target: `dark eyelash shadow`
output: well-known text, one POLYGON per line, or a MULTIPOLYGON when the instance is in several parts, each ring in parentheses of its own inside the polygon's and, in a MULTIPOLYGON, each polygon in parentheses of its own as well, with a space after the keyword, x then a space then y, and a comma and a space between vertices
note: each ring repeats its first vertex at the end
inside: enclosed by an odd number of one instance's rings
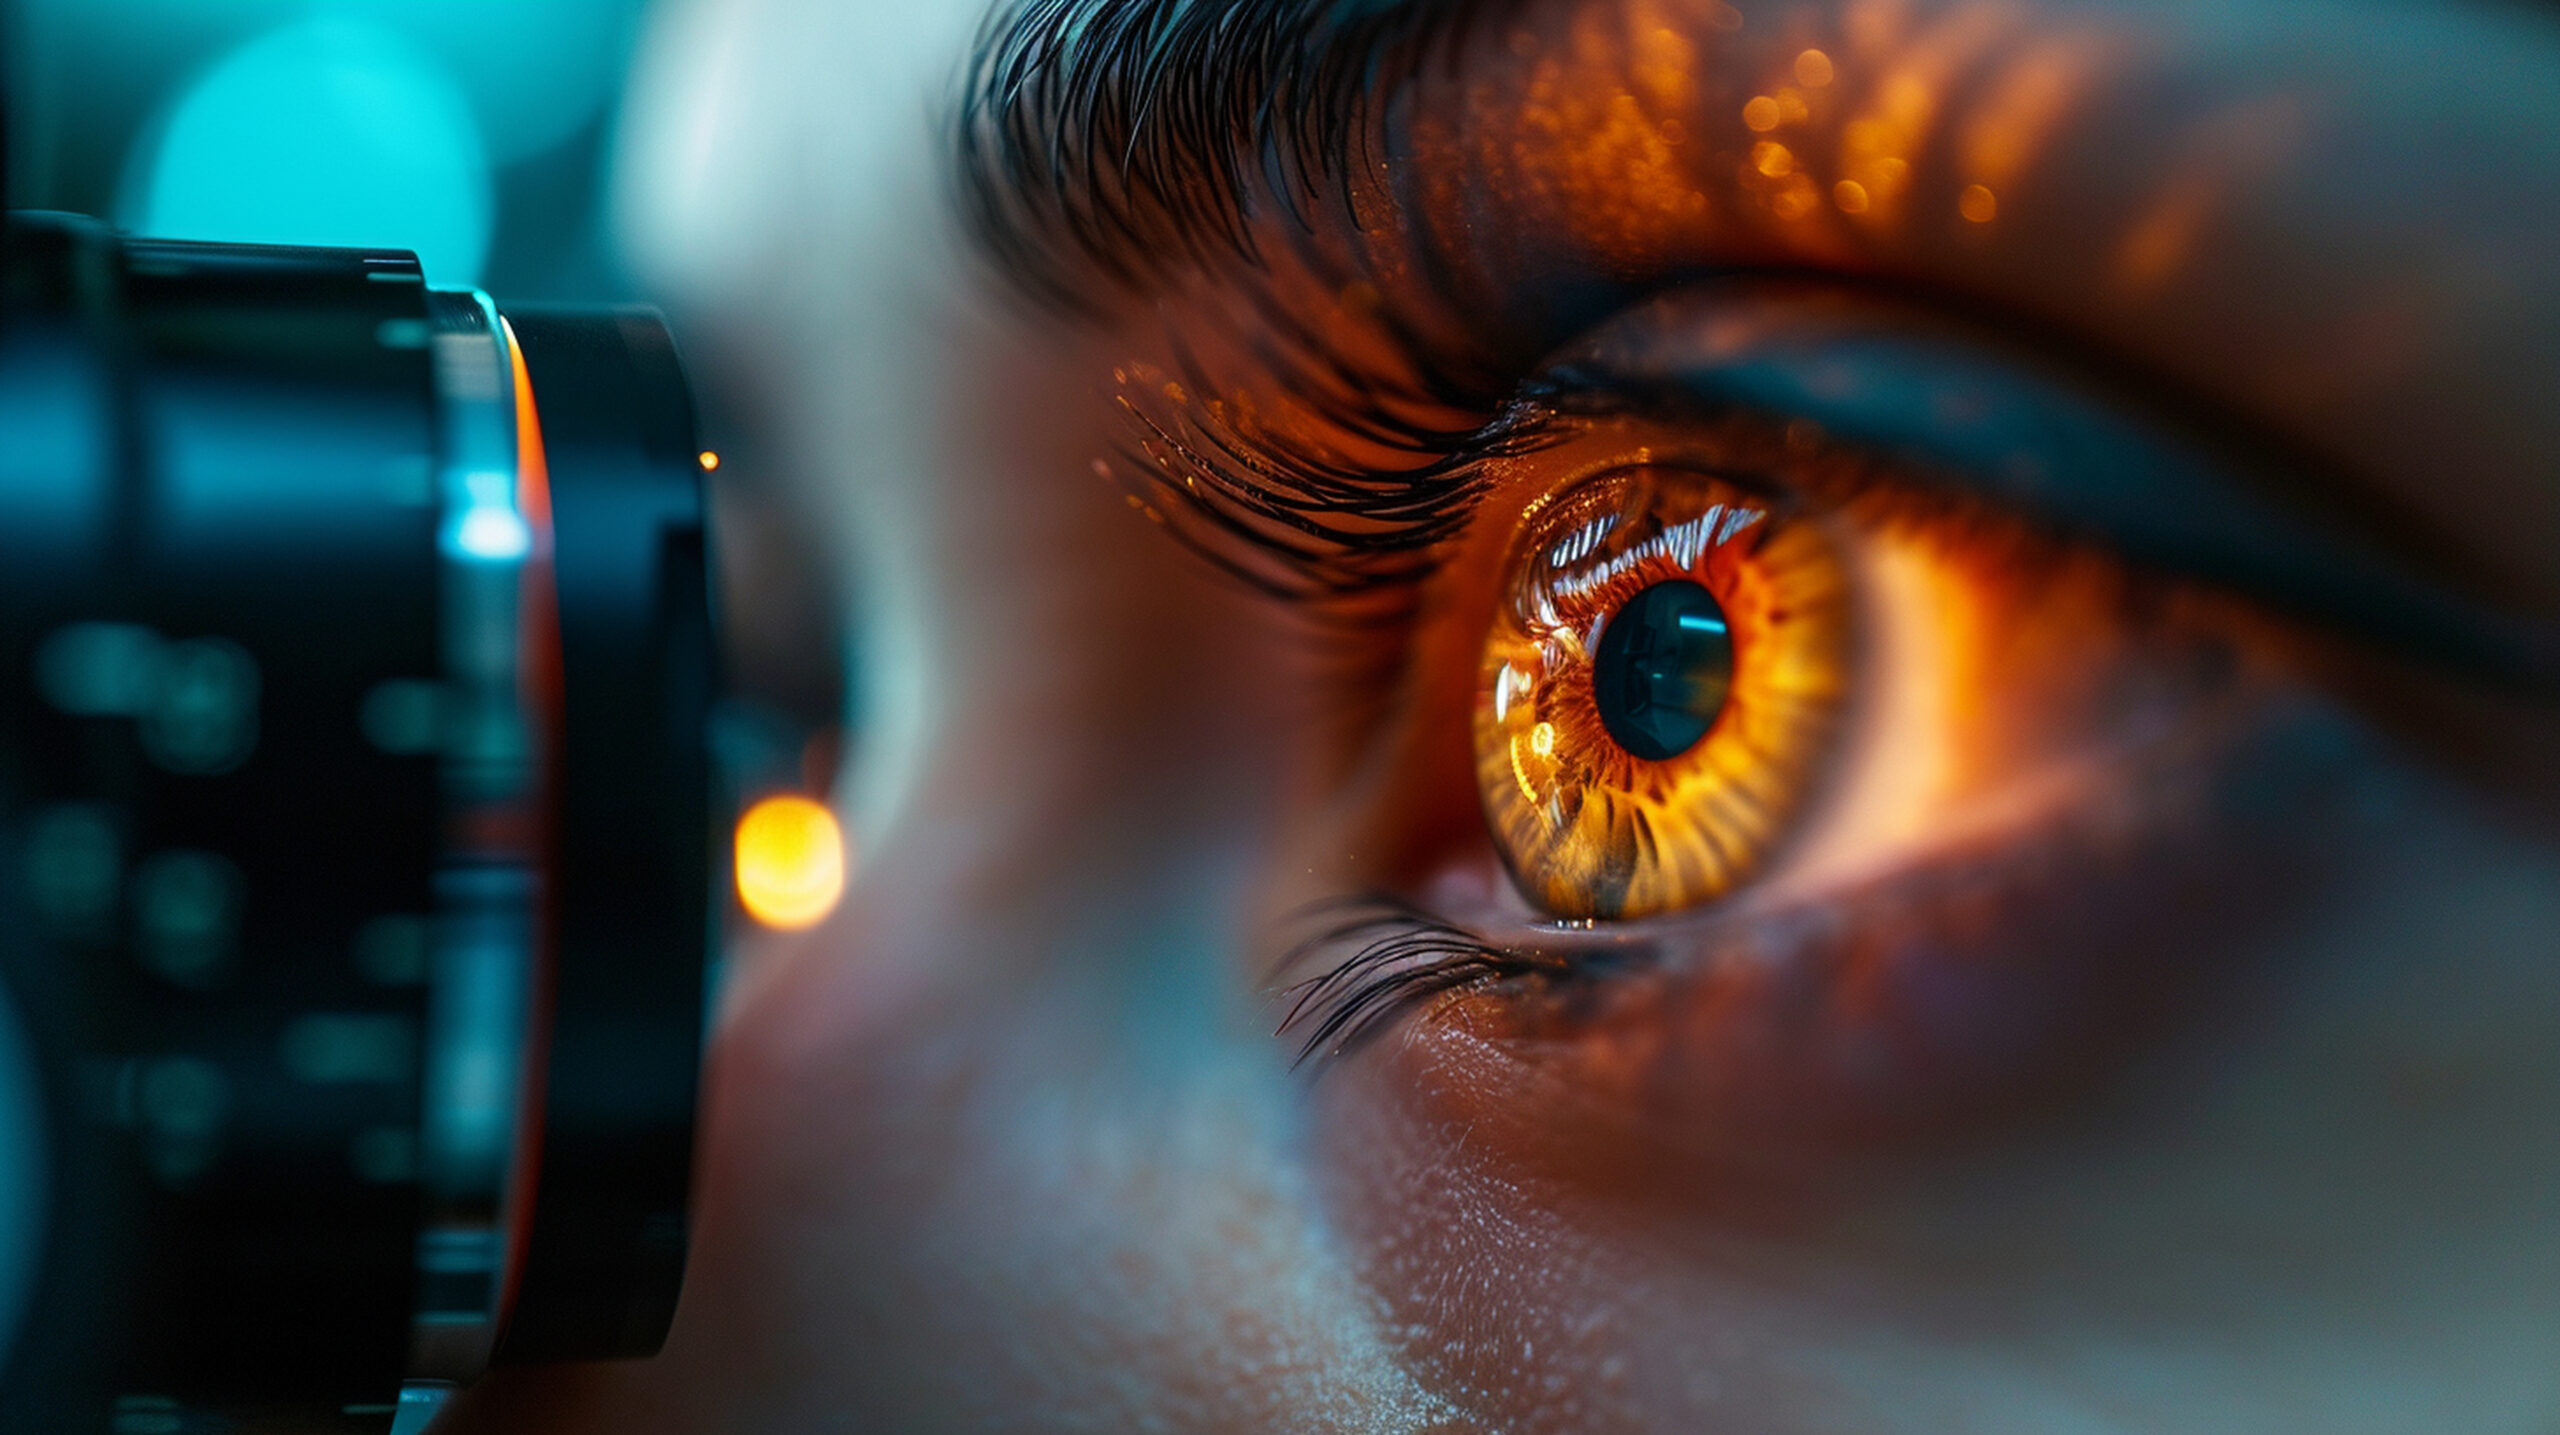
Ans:
POLYGON ((1271 976, 1276 983, 1312 956, 1356 943, 1350 954, 1316 975, 1279 987, 1276 994, 1291 1000, 1274 1035, 1304 1032, 1292 1062, 1293 1071, 1317 1060, 1319 1071, 1431 998, 1455 991, 1520 978, 1568 979, 1581 974, 1578 963, 1555 954, 1493 942, 1411 902, 1382 893, 1363 893, 1314 903, 1297 914, 1304 919, 1333 915, 1332 923, 1298 942, 1274 964, 1271 976))

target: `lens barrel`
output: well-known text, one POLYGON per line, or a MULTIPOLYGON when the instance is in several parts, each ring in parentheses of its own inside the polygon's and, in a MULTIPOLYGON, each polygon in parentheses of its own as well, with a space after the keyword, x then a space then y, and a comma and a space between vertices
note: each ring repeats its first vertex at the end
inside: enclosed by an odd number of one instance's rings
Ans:
POLYGON ((491 1364, 650 1354, 666 1332, 682 1271, 695 1097, 722 841, 707 746, 715 671, 693 406, 664 325, 645 312, 499 311, 483 295, 430 289, 410 254, 141 241, 68 216, 11 215, 0 249, 0 951, 0 1430, 387 1430, 405 1383, 468 1381, 491 1364))

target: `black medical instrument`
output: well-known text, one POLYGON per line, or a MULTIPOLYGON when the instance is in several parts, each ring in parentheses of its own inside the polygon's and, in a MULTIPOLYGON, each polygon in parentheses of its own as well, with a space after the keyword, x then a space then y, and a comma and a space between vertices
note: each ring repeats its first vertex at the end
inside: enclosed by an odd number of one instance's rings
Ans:
POLYGON ((664 1338, 681 1279, 706 978, 727 858, 707 735, 715 688, 700 449, 687 384, 663 323, 640 310, 517 309, 428 284, 410 253, 146 241, 68 215, 12 214, 0 239, 0 1361, 0 1431, 388 1431, 493 1365, 646 1355, 664 1338))

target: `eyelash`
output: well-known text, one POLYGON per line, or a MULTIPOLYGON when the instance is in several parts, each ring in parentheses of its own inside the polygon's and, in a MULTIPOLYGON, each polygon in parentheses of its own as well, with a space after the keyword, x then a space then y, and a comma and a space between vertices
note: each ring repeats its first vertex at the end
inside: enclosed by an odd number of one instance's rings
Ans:
POLYGON ((1512 400, 1490 408, 1491 416, 1471 429, 1434 425, 1413 410, 1437 405, 1386 376, 1356 377, 1339 361, 1318 361, 1334 371, 1320 378, 1273 345, 1260 355, 1276 391, 1301 407, 1320 429, 1412 457, 1410 466, 1350 465, 1285 435, 1240 427, 1221 404, 1198 402, 1192 395, 1220 391, 1196 360, 1172 383, 1151 372, 1127 372, 1121 403, 1141 435, 1105 472, 1128 488, 1133 502, 1203 559, 1261 594, 1333 617, 1375 618, 1401 614, 1403 597, 1434 569, 1433 551, 1462 529, 1482 495, 1482 465, 1495 458, 1525 456, 1555 440, 1551 411, 1529 400, 1512 400))
MULTIPOLYGON (((1351 214, 1350 177, 1373 169, 1369 147, 1381 109, 1435 58, 1461 49, 1474 26, 1499 21, 1512 5, 1471 0, 1409 0, 1384 8, 1324 0, 1247 0, 1221 7, 1152 0, 1027 0, 991 22, 974 53, 957 125, 960 210, 979 247, 1023 296, 1070 316, 1094 316, 1096 285, 1132 294, 1175 285, 1179 272, 1243 268, 1273 277, 1271 242, 1287 243, 1294 274, 1335 295, 1362 279, 1314 253, 1312 205, 1351 214)), ((1546 411, 1516 397, 1520 366, 1471 358, 1472 338, 1434 344, 1382 305, 1366 316, 1387 360, 1365 364, 1309 328, 1268 283, 1248 286, 1250 310, 1221 328, 1245 346, 1269 390, 1308 419, 1309 440, 1255 426, 1208 397, 1228 390, 1177 342, 1172 372, 1124 373, 1122 402, 1139 436, 1101 466, 1139 509, 1199 555, 1255 591, 1331 619, 1374 627, 1398 620, 1435 547, 1462 528, 1481 492, 1481 463, 1539 448, 1546 411), (1351 441, 1384 461, 1352 464, 1333 456, 1325 438, 1351 441)))
POLYGON ((1348 913, 1295 945, 1273 967, 1278 981, 1314 955, 1358 942, 1351 954, 1318 974, 1281 986, 1278 994, 1290 1001, 1275 1032, 1282 1036, 1303 1031, 1293 1065, 1337 1058, 1421 1003, 1450 992, 1531 977, 1563 980, 1583 974, 1579 963, 1532 947, 1498 944, 1420 906, 1388 894, 1366 893, 1309 908, 1306 917, 1348 913))

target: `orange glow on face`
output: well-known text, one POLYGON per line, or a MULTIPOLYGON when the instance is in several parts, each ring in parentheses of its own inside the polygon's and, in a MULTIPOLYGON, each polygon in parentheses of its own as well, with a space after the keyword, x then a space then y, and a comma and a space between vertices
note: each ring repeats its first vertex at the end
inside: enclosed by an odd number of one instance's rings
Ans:
POLYGON ((1678 8, 1657 0, 1633 0, 1622 25, 1590 21, 1577 25, 1558 53, 1538 58, 1530 66, 1519 122, 1535 142, 1522 151, 1524 180, 1566 202, 1591 240, 1618 253, 1661 252, 1667 244, 1698 240, 1712 228, 1706 191, 1711 182, 1665 118, 1690 112, 1698 101, 1699 42, 1678 23, 1678 8), (1594 69, 1614 70, 1618 82, 1597 86, 1590 80, 1594 69))
POLYGON ((826 806, 797 795, 781 795, 759 801, 740 819, 735 838, 736 887, 742 904, 757 923, 780 930, 803 930, 827 918, 841 898, 846 881, 847 855, 841 827, 826 806))
POLYGON ((2041 43, 2008 60, 1991 78, 1965 129, 1962 147, 1965 178, 1996 188, 2019 181, 2029 163, 2046 151, 2055 126, 2066 116, 2075 98, 2095 87, 2099 60, 2093 43, 2067 40, 2041 43))

